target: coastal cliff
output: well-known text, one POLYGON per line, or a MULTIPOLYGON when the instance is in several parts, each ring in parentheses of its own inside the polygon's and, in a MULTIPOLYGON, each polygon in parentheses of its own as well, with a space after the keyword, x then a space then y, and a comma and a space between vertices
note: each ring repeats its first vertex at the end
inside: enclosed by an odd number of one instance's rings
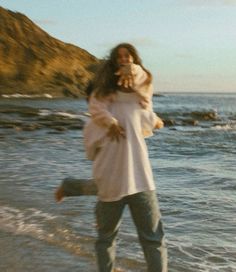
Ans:
POLYGON ((46 94, 56 97, 70 96, 71 97, 79 97, 83 96, 84 91, 89 81, 93 76, 95 70, 99 62, 97 58, 89 53, 85 50, 71 44, 68 44, 52 37, 44 31, 23 14, 17 12, 13 12, 0 7, 0 97, 3 95, 9 95, 17 93, 24 95, 35 95, 42 96, 46 94))

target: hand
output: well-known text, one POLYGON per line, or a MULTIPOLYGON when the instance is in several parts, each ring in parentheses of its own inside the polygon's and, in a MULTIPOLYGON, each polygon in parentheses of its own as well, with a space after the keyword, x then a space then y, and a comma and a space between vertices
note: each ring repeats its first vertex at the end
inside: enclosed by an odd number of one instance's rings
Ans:
POLYGON ((132 87, 133 85, 133 78, 132 63, 127 63, 129 64, 122 65, 118 71, 114 74, 119 76, 119 79, 117 83, 118 86, 122 86, 126 88, 132 87))
POLYGON ((160 129, 164 127, 164 123, 158 116, 157 119, 154 129, 160 129))
POLYGON ((112 124, 109 128, 107 135, 110 139, 112 141, 116 140, 115 141, 119 142, 120 138, 125 138, 125 131, 122 126, 121 126, 118 124, 112 124))

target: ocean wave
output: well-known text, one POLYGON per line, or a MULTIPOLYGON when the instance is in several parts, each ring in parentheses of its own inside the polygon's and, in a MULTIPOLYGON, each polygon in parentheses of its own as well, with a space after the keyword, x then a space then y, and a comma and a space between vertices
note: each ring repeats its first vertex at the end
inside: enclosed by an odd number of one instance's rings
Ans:
POLYGON ((230 121, 227 123, 221 124, 217 124, 212 127, 211 128, 211 129, 216 130, 222 130, 226 131, 231 130, 236 130, 236 121, 230 121))
POLYGON ((53 220, 57 217, 33 208, 26 209, 25 211, 19 210, 19 209, 7 206, 2 206, 0 212, 0 229, 9 232, 19 235, 20 234, 27 234, 32 236, 36 238, 43 239, 44 235, 45 237, 45 232, 42 227, 42 222, 53 220))
POLYGON ((2 206, 0 212, 0 230, 11 233, 15 235, 25 235, 41 240, 48 242, 52 244, 61 246, 68 250, 73 252, 73 253, 85 256, 89 256, 92 254, 81 248, 89 241, 89 237, 81 237, 77 234, 74 234, 72 230, 67 226, 63 226, 63 224, 57 216, 42 211, 34 208, 31 208, 23 210, 13 207, 6 206, 2 206))
POLYGON ((173 130, 187 132, 196 132, 196 133, 207 130, 227 131, 229 131, 236 130, 236 122, 230 121, 229 122, 220 124, 216 124, 212 123, 205 125, 207 124, 202 125, 190 126, 180 125, 176 125, 171 128, 173 130))
POLYGON ((5 206, 1 206, 0 215, 0 229, 9 232, 19 235, 20 234, 33 234, 33 236, 38 238, 42 238, 41 234, 45 233, 44 232, 42 225, 47 221, 54 220, 58 217, 47 213, 43 212, 34 208, 31 208, 23 210, 18 209, 13 207, 5 206))
POLYGON ((52 129, 60 131, 73 130, 78 129, 82 129, 85 123, 88 119, 89 114, 85 112, 79 112, 79 113, 68 111, 61 111, 49 109, 40 109, 28 106, 15 106, 11 107, 5 103, 0 109, 0 115, 2 112, 2 116, 0 116, 0 128, 13 129, 20 131, 32 131, 40 129, 52 129))
POLYGON ((80 119, 86 117, 90 116, 87 114, 89 113, 84 112, 80 113, 76 114, 78 113, 72 113, 64 111, 54 111, 46 109, 41 109, 40 111, 39 109, 38 115, 41 116, 49 116, 51 115, 64 117, 70 119, 80 119))
POLYGON ((53 96, 49 94, 46 93, 41 95, 25 95, 17 93, 9 95, 5 94, 2 94, 2 98, 51 98, 49 99, 53 98, 53 96))

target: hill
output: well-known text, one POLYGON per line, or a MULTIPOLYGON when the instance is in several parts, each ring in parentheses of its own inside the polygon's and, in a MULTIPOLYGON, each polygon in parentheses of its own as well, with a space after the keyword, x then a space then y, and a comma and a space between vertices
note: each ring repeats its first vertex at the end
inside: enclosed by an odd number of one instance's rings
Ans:
POLYGON ((71 44, 68 44, 52 37, 34 23, 27 17, 20 13, 10 11, 0 7, 0 97, 4 94, 12 94, 17 93, 31 95, 42 95, 46 93, 56 97, 68 96, 77 97, 81 96, 88 82, 92 77, 99 60, 85 50, 71 44))

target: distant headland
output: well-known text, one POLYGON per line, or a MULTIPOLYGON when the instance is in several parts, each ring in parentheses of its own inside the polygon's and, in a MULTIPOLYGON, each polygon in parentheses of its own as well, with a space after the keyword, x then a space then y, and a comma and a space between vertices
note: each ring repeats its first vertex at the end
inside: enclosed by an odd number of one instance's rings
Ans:
POLYGON ((10 96, 14 94, 36 97, 40 96, 57 97, 79 97, 83 96, 85 88, 92 77, 100 61, 94 56, 85 50, 71 44, 68 44, 52 37, 34 23, 27 17, 20 13, 10 11, 0 7, 0 97, 4 96, 10 96))

